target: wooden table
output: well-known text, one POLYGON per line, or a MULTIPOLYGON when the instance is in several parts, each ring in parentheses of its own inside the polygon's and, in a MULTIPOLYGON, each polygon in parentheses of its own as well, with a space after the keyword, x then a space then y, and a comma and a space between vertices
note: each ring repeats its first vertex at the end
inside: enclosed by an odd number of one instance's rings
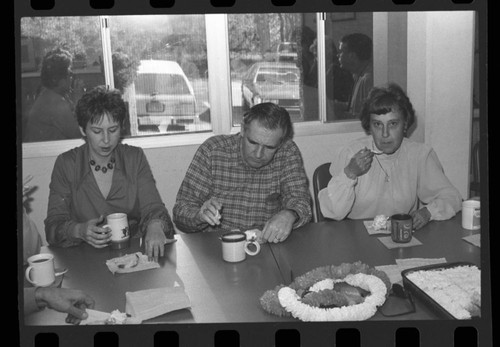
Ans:
MULTIPOLYGON (((132 239, 132 246, 126 250, 96 249, 86 244, 68 248, 47 247, 43 250, 55 254, 55 267, 65 267, 69 269, 63 280, 63 287, 81 289, 92 296, 96 303, 95 309, 106 312, 118 309, 125 313, 125 292, 173 286, 175 282, 183 286, 191 302, 191 308, 174 311, 146 321, 143 323, 208 323, 231 322, 262 322, 286 320, 267 314, 260 306, 259 299, 265 291, 283 282, 282 278, 271 253, 268 245, 263 245, 259 254, 255 256, 247 256, 245 261, 237 263, 227 263, 222 258, 221 243, 218 237, 221 233, 176 234, 177 242, 166 246, 164 257, 159 260, 160 268, 125 274, 112 274, 105 264, 106 260, 126 254, 145 250, 140 248, 138 239, 132 239)), ((25 318, 26 325, 56 325, 65 324, 64 320, 67 315, 51 310, 43 310, 25 318)))
MULTIPOLYGON (((422 245, 412 247, 388 249, 377 238, 386 235, 369 235, 362 221, 356 220, 332 221, 309 224, 292 232, 290 236, 285 242, 270 245, 286 283, 290 282, 292 272, 294 277, 299 276, 317 267, 328 265, 337 265, 359 261, 372 267, 395 264, 395 259, 406 258, 445 258, 448 263, 455 262, 469 262, 480 266, 481 262, 480 248, 467 242, 461 238, 470 235, 480 233, 480 230, 471 231, 461 228, 461 213, 448 221, 433 221, 414 233, 414 237, 420 241, 422 245)), ((423 319, 434 319, 438 318, 431 310, 420 301, 416 300, 416 313, 392 318, 400 320, 423 319)), ((384 320, 389 319, 378 313, 370 320, 384 320)))
MULTIPOLYGON (((290 281, 290 269, 295 277, 317 267, 359 261, 372 266, 395 264, 396 258, 446 258, 447 262, 464 261, 480 265, 480 248, 464 241, 462 237, 480 232, 461 229, 461 214, 448 221, 433 221, 414 235, 423 245, 409 248, 387 249, 374 235, 370 237, 361 221, 351 221, 311 223, 292 232, 284 243, 263 245, 260 253, 239 263, 228 263, 222 260, 220 233, 201 233, 176 235, 178 242, 166 246, 166 254, 159 262, 161 268, 126 274, 112 274, 105 264, 105 260, 126 254, 144 250, 139 247, 139 240, 134 238, 130 248, 123 251, 107 249, 96 249, 86 244, 68 248, 47 247, 46 251, 55 254, 55 267, 67 267, 70 271, 64 276, 63 287, 82 289, 96 300, 95 309, 107 312, 117 309, 125 312, 125 292, 164 287, 172 287, 176 282, 184 287, 191 302, 191 308, 176 311, 148 320, 143 323, 200 323, 297 321, 291 318, 281 318, 266 313, 260 306, 259 299, 265 291, 290 281)), ((25 318, 26 325, 62 325, 66 315, 52 310, 44 310, 25 318)), ((426 306, 417 301, 417 313, 401 316, 401 320, 438 318, 426 306)), ((387 319, 378 313, 371 320, 382 320, 387 319)))

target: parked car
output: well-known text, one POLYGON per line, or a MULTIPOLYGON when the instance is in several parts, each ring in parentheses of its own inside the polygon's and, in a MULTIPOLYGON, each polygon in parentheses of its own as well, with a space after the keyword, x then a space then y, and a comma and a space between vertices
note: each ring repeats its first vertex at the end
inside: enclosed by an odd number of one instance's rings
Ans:
POLYGON ((167 130, 183 130, 186 124, 190 124, 197 121, 196 106, 196 99, 192 86, 179 64, 175 61, 159 60, 141 60, 139 65, 135 82, 135 92, 138 123, 140 127, 167 125, 167 130))
POLYGON ((242 105, 245 110, 257 104, 264 102, 273 102, 285 108, 291 113, 300 113, 300 71, 294 63, 278 62, 257 62, 251 66, 242 79, 242 105))
POLYGON ((282 42, 278 44, 277 49, 277 56, 276 61, 281 62, 296 62, 298 58, 297 49, 297 44, 294 42, 282 42))

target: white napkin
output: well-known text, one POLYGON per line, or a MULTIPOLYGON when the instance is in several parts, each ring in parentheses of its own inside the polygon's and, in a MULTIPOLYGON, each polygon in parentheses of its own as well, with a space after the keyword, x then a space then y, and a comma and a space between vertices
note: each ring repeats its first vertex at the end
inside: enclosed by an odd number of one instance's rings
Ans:
POLYGON ((463 237, 463 241, 464 240, 478 247, 480 247, 480 234, 474 234, 472 235, 468 235, 470 236, 463 237))
MULTIPOLYGON (((90 309, 85 309, 88 315, 87 319, 81 321, 79 325, 97 325, 120 324, 141 324, 141 320, 134 317, 128 317, 121 323, 112 323, 111 316, 112 318, 112 313, 109 313, 101 311, 90 309)), ((117 310, 112 312, 121 315, 121 313, 117 310)))
POLYGON ((373 227, 373 221, 371 220, 367 220, 369 221, 363 221, 363 223, 369 235, 380 234, 386 234, 390 235, 391 233, 391 231, 387 229, 385 229, 375 230, 373 227))
POLYGON ((152 261, 148 261, 148 257, 140 252, 135 252, 137 253, 127 254, 123 256, 110 259, 106 261, 107 268, 113 273, 127 273, 145 270, 156 268, 158 268, 161 266, 156 262, 152 261))
POLYGON ((176 286, 172 287, 169 287, 150 289, 133 292, 126 292, 126 313, 130 314, 133 317, 141 320, 145 320, 162 315, 169 312, 190 307, 191 306, 189 298, 181 286, 176 286))
POLYGON ((383 236, 385 237, 380 237, 377 239, 381 242, 389 249, 415 246, 422 245, 422 244, 419 240, 414 237, 408 242, 406 243, 397 243, 393 241, 392 240, 391 236, 383 236))

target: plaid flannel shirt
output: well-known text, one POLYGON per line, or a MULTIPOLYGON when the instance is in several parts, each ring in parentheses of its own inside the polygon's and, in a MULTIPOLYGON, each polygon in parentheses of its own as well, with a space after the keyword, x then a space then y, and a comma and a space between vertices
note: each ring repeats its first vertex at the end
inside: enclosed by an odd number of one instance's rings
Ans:
POLYGON ((311 198, 300 152, 296 144, 291 140, 286 141, 277 151, 272 161, 267 165, 258 169, 248 166, 241 156, 241 136, 238 134, 214 136, 205 141, 198 149, 188 169, 177 195, 176 202, 173 209, 173 216, 174 222, 179 229, 185 232, 189 232, 240 229, 245 230, 253 228, 262 229, 267 221, 274 215, 284 209, 290 209, 296 212, 299 218, 295 221, 293 228, 299 227, 309 222, 312 216, 311 205, 311 198), (204 202, 212 197, 217 198, 223 205, 221 212, 221 225, 213 227, 205 222, 199 222, 195 218, 204 202))

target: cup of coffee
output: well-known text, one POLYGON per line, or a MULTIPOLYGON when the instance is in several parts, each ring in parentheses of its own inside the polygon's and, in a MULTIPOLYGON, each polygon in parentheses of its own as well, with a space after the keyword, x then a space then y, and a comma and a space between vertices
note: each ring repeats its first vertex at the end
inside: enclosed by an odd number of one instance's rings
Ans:
POLYGON ((406 243, 411 241, 413 228, 412 216, 408 214, 396 214, 391 217, 391 237, 394 242, 399 243, 406 243))
POLYGON ((114 213, 106 216, 106 224, 101 227, 111 229, 111 249, 121 249, 129 247, 130 236, 129 227, 127 216, 125 213, 114 213))
POLYGON ((32 256, 27 259, 28 266, 25 272, 25 276, 27 280, 31 283, 36 286, 45 287, 51 285, 55 280, 54 258, 52 254, 45 253, 41 253, 32 256))
POLYGON ((245 233, 237 231, 239 232, 232 232, 226 233, 221 236, 222 248, 222 255, 224 260, 228 262, 239 262, 245 260, 247 254, 252 256, 258 254, 260 251, 260 245, 258 241, 253 239, 251 240, 247 240, 247 236, 245 233))
POLYGON ((468 200, 462 202, 462 227, 471 230, 475 230, 480 229, 480 201, 472 199, 468 200))

